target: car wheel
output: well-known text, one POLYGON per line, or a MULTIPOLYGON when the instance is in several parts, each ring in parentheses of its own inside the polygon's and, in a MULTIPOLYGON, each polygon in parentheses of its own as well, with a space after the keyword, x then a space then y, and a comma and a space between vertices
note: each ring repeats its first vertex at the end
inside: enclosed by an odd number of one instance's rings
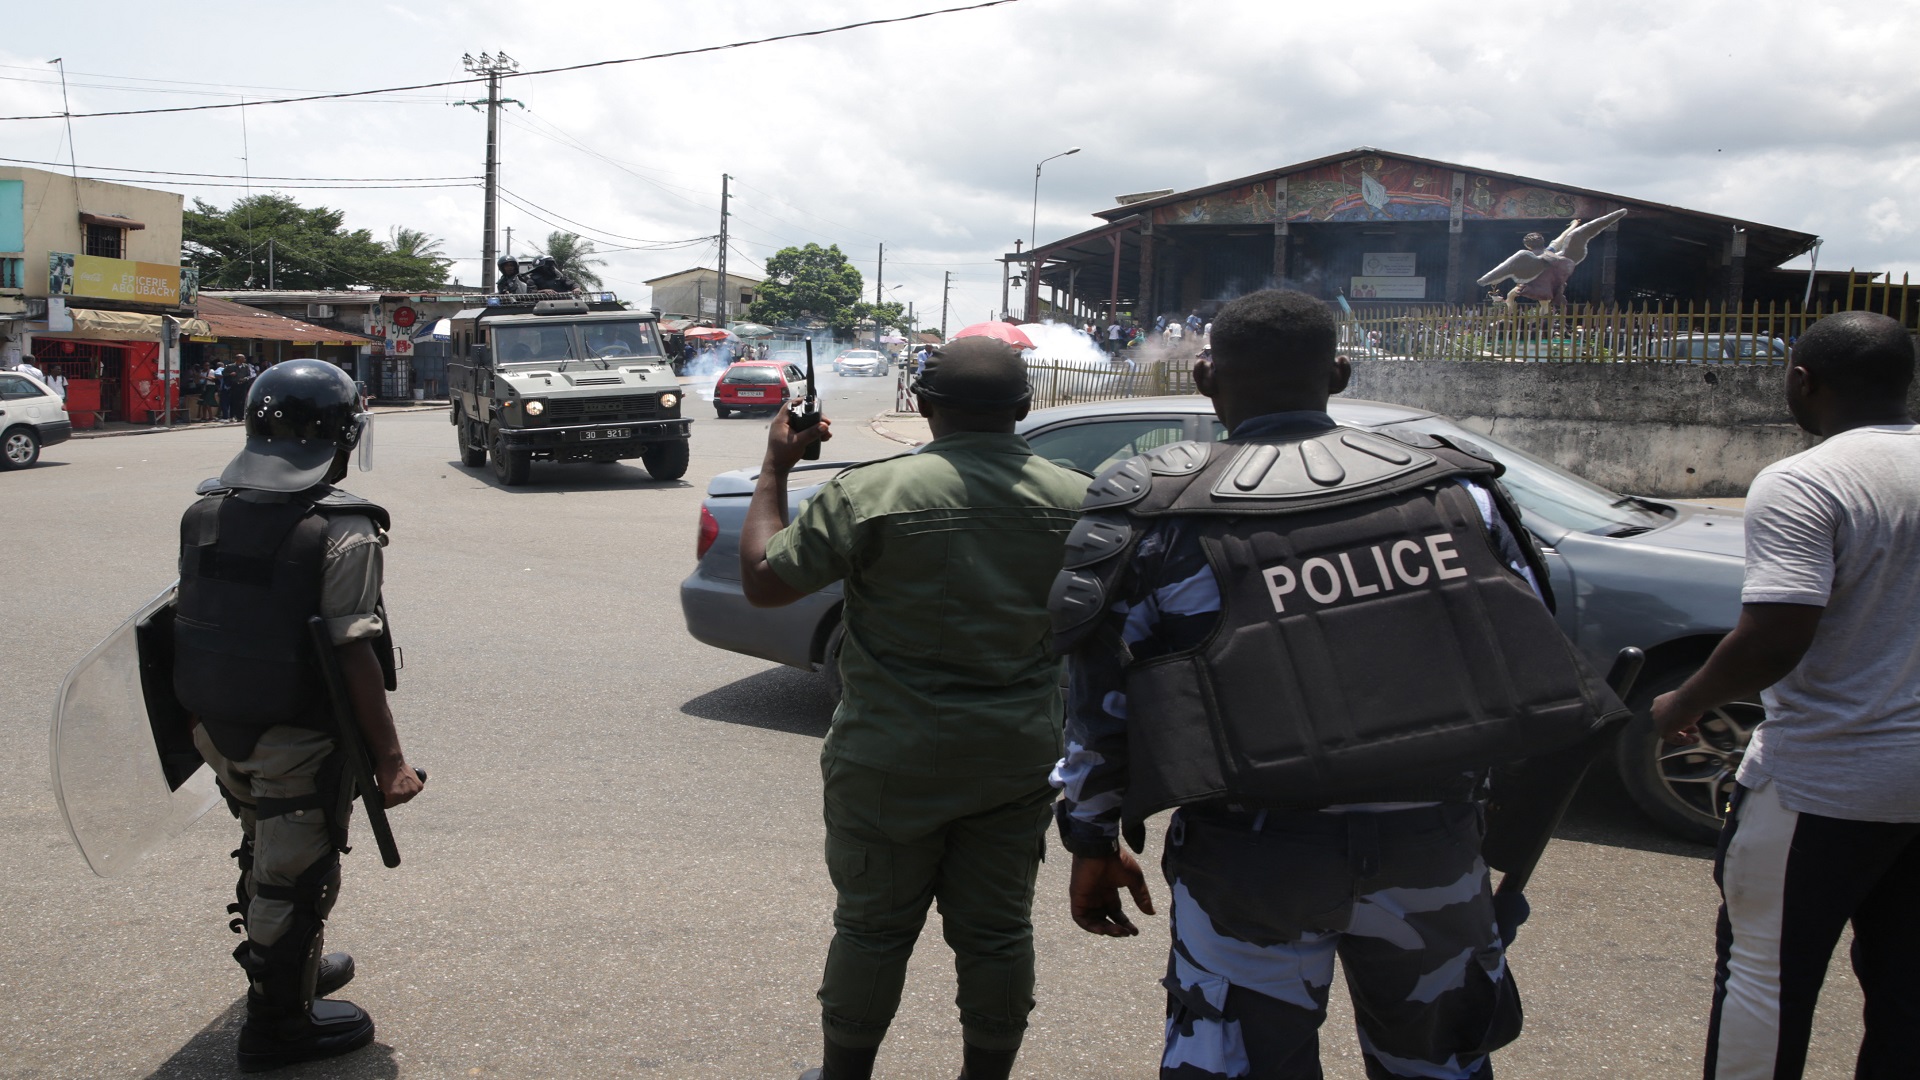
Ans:
POLYGON ((724 406, 715 405, 715 410, 718 419, 728 419, 732 414, 732 410, 724 406))
POLYGON ((490 451, 494 473, 503 486, 518 486, 527 483, 531 473, 531 451, 510 449, 506 447, 503 437, 496 436, 490 451))
POLYGON ((467 467, 480 467, 486 464, 487 452, 485 444, 475 439, 475 426, 456 416, 456 435, 458 442, 461 464, 467 467))
POLYGON ((690 461, 690 447, 687 441, 674 441, 665 443, 657 443, 646 446, 642 453, 642 462, 651 477, 656 480, 669 481, 680 479, 688 469, 690 461))
POLYGON ((17 469, 33 465, 39 457, 41 442, 36 432, 29 427, 19 426, 8 430, 0 438, 0 469, 17 469))
POLYGON ((1635 714, 1616 743, 1616 765, 1624 785, 1635 802, 1662 827, 1677 835, 1703 843, 1716 842, 1738 771, 1754 730, 1764 718, 1764 708, 1756 701, 1729 703, 1707 713, 1700 723, 1698 741, 1680 746, 1667 745, 1653 729, 1650 711, 1653 698, 1678 688, 1695 669, 1688 667, 1664 672, 1659 678, 1641 683, 1628 702, 1635 714))
POLYGON ((843 697, 843 683, 841 675, 840 660, 841 649, 845 634, 844 621, 835 625, 824 646, 821 673, 825 679, 831 703, 837 708, 843 697))

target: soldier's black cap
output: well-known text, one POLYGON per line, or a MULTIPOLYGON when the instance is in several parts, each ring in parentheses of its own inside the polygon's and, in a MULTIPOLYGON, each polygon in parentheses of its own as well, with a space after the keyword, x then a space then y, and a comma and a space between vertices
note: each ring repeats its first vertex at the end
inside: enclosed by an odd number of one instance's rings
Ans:
POLYGON ((961 338, 934 348, 913 388, 916 395, 937 406, 967 412, 990 413, 1011 412, 1028 403, 1033 398, 1025 362, 1018 348, 997 339, 984 336, 961 338))

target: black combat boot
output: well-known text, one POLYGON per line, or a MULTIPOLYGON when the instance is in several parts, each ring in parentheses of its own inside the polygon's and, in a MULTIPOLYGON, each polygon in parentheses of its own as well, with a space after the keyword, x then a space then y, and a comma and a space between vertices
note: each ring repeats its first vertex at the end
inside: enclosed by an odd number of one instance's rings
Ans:
POLYGON ((268 947, 249 946, 242 962, 252 977, 247 999, 247 1019, 239 1035, 237 1055, 240 1072, 260 1072, 299 1062, 328 1058, 359 1049, 373 1041, 376 1027, 367 1013, 351 1003, 315 997, 320 970, 322 933, 318 920, 312 920, 268 947))
POLYGON ((826 1038, 822 1068, 806 1070, 798 1080, 871 1080, 877 1055, 878 1047, 866 1048, 848 1048, 826 1038))
POLYGON ((1017 1049, 991 1051, 966 1042, 963 1047, 963 1069, 959 1080, 1009 1080, 1018 1053, 1017 1049))

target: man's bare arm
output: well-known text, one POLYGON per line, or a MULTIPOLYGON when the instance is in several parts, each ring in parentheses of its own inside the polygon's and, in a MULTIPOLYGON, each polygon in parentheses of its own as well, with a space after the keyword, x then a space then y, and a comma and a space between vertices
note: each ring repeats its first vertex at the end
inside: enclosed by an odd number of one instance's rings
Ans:
POLYGON ((409 801, 422 791, 423 783, 406 763, 392 715, 386 699, 385 678, 371 642, 366 639, 335 646, 347 685, 350 698, 386 806, 393 807, 409 801))
POLYGON ((766 547, 773 536, 787 525, 788 473, 801 459, 807 447, 830 438, 830 422, 823 419, 815 426, 795 431, 788 424, 788 409, 778 410, 770 424, 766 454, 742 528, 741 543, 742 590, 750 604, 759 607, 778 607, 790 604, 807 595, 781 579, 766 560, 766 547))
POLYGON ((1705 664, 1677 690, 1656 698, 1651 712, 1656 731, 1672 742, 1693 738, 1698 718, 1711 708, 1753 695, 1784 678, 1798 665, 1813 641, 1824 607, 1782 603, 1745 603, 1737 626, 1723 639, 1705 664))

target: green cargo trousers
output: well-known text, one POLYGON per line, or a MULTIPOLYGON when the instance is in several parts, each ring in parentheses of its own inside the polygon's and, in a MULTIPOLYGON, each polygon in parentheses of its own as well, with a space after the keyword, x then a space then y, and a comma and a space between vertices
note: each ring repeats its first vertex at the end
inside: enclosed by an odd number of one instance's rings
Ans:
POLYGON ((837 894, 835 929, 819 994, 826 1037, 850 1049, 879 1046, 898 1008, 910 956, 932 903, 938 901, 944 937, 956 956, 959 1012, 965 1040, 984 1049, 1018 1049, 1032 1008, 1035 975, 1031 909, 1054 794, 1044 771, 1005 777, 930 777, 890 773, 822 754, 826 860, 837 894))

